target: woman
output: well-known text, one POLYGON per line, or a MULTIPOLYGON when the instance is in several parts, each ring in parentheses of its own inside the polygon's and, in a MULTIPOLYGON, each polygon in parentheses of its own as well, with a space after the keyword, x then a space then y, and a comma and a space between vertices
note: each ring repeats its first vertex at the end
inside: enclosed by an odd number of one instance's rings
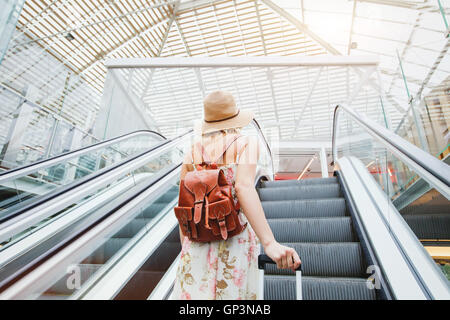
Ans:
MULTIPOLYGON (((299 256, 294 249, 281 245, 276 241, 265 217, 262 206, 254 186, 258 156, 258 141, 252 137, 240 136, 230 146, 225 152, 217 165, 224 171, 228 181, 232 186, 232 193, 236 203, 240 206, 239 216, 243 225, 247 223, 247 227, 239 234, 225 240, 204 243, 191 241, 180 232, 180 237, 182 244, 181 260, 177 272, 177 276, 171 299, 256 299, 258 280, 257 258, 259 253, 259 241, 263 247, 265 253, 277 263, 278 268, 285 268, 296 269, 301 263, 299 256)), ((224 149, 224 140, 233 141, 233 136, 239 135, 241 128, 249 124, 253 118, 253 113, 237 109, 233 96, 229 93, 222 91, 216 91, 209 94, 204 100, 204 118, 201 128, 201 136, 200 141, 205 153, 212 159, 220 157, 224 149)), ((196 170, 203 161, 202 153, 194 148, 187 154, 182 169, 181 178, 182 180, 188 171, 196 170)))

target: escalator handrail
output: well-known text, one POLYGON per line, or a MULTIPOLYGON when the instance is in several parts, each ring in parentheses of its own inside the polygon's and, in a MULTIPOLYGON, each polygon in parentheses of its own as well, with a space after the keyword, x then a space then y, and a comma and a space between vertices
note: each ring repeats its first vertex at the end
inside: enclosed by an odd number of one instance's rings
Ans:
POLYGON ((2 215, 0 218, 0 225, 18 216, 27 211, 45 203, 46 202, 62 195, 77 188, 81 188, 85 184, 101 176, 103 176, 111 172, 120 167, 124 166, 145 155, 149 154, 158 149, 174 141, 181 139, 192 132, 194 130, 190 130, 172 139, 168 140, 167 139, 151 147, 147 150, 110 166, 102 169, 85 177, 75 181, 69 184, 56 189, 49 193, 38 197, 32 201, 12 211, 2 215))
POLYGON ((393 153, 411 167, 416 173, 420 175, 435 188, 448 197, 450 196, 450 169, 448 165, 397 135, 364 115, 346 106, 340 104, 335 107, 334 113, 332 146, 333 162, 336 163, 337 159, 337 136, 339 113, 340 110, 344 110, 354 120, 370 134, 373 136, 393 153))
POLYGON ((274 172, 273 159, 273 155, 271 149, 263 132, 259 124, 256 120, 257 119, 253 119, 252 121, 255 126, 256 127, 261 139, 264 143, 264 145, 270 157, 270 160, 272 179, 274 178, 274 172))
MULTIPOLYGON (((181 163, 172 166, 166 170, 165 170, 163 174, 159 175, 147 183, 144 187, 139 189, 133 196, 122 203, 117 204, 114 209, 110 209, 96 222, 90 226, 85 226, 72 234, 67 235, 66 237, 55 246, 46 251, 45 253, 38 256, 30 262, 22 267, 20 271, 9 278, 0 280, 0 297, 4 291, 12 285, 14 285, 16 279, 20 279, 52 258, 57 258, 56 255, 75 241, 78 240, 96 226, 100 224, 121 210, 120 216, 124 216, 127 214, 125 210, 123 210, 129 202, 137 198, 165 179, 170 175, 174 173, 178 173, 181 167, 181 163)), ((145 200, 149 200, 147 196, 145 200)), ((59 262, 63 263, 64 260, 59 262)), ((44 278, 40 276, 39 278, 44 278)))
POLYGON ((101 149, 130 138, 134 136, 145 135, 152 135, 157 137, 164 141, 168 139, 161 134, 152 130, 139 130, 99 142, 93 144, 85 147, 63 153, 53 157, 45 159, 23 166, 11 169, 0 173, 0 183, 4 183, 21 176, 24 176, 42 169, 56 164, 65 160, 67 160, 101 149))

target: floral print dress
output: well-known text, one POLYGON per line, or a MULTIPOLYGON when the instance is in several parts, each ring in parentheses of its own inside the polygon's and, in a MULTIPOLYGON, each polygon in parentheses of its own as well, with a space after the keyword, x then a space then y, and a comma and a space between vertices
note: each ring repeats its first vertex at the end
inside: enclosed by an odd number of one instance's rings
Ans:
MULTIPOLYGON (((170 299, 185 300, 209 300, 213 299, 222 300, 255 300, 258 289, 258 272, 257 259, 259 252, 259 242, 251 226, 247 223, 247 227, 239 234, 226 240, 215 241, 204 243, 190 241, 187 236, 183 239, 181 257, 177 272, 174 288, 170 299)), ((221 167, 232 187, 232 193, 235 203, 237 200, 234 185, 236 168, 236 164, 228 164, 221 167)), ((248 222, 241 208, 239 216, 243 225, 248 222)))

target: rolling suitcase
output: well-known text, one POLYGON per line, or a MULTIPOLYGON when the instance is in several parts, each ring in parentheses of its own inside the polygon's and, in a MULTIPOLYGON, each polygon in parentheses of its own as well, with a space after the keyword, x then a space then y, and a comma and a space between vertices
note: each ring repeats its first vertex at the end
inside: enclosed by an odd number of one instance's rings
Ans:
MULTIPOLYGON (((271 258, 264 254, 260 254, 258 257, 259 279, 259 285, 257 299, 260 300, 264 300, 264 268, 266 264, 275 264, 275 263, 271 258)), ((301 272, 302 264, 300 264, 300 265, 296 270, 296 299, 298 300, 302 300, 302 283, 301 272)))

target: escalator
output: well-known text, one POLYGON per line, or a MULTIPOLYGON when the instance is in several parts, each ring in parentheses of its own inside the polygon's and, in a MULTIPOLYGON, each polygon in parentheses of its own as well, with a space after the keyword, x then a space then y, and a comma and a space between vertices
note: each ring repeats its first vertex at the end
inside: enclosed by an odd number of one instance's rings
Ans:
MULTIPOLYGON (((72 174, 70 179, 61 182, 50 191, 42 194, 36 194, 29 200, 3 210, 0 217, 0 287, 9 286, 19 277, 62 248, 97 223, 105 219, 117 208, 121 207, 137 194, 141 193, 173 171, 179 170, 182 154, 183 143, 190 137, 190 131, 170 140, 164 139, 158 134, 146 130, 117 138, 25 167, 5 172, 0 178, 0 183, 12 183, 18 185, 17 181, 28 180, 30 176, 35 177, 43 171, 49 172, 53 168, 64 168, 70 173, 73 162, 87 156, 101 158, 103 163, 95 171, 78 178, 72 174), (107 157, 110 161, 104 162, 107 157)), ((151 207, 137 216, 112 242, 118 243, 127 236, 126 231, 149 227, 157 218, 162 206, 170 205, 176 194, 176 186, 171 186, 165 196, 155 194, 152 198, 151 207)), ((88 270, 95 271, 95 267, 101 264, 101 250, 92 256, 93 262, 87 261, 79 266, 84 277, 90 278, 88 270)), ((104 260, 115 245, 107 244, 104 249, 104 260)), ((46 298, 65 294, 57 291, 50 291, 46 298)), ((53 184, 53 180, 47 179, 46 183, 53 184)))
POLYGON ((9 212, 13 211, 19 207, 26 205, 27 201, 30 202, 35 198, 72 183, 134 155, 138 154, 151 147, 159 145, 167 140, 157 132, 142 130, 97 143, 93 145, 59 155, 49 159, 39 161, 32 164, 21 167, 11 169, 0 173, 0 218, 5 219, 9 212))
MULTIPOLYGON (((21 228, 9 228, 24 233, 0 248, 0 299, 166 299, 170 296, 179 259, 180 245, 177 221, 172 211, 177 201, 179 176, 184 147, 190 137, 188 133, 113 164, 64 187, 38 197, 25 209, 14 216, 17 224, 23 223, 21 228), (27 227, 37 225, 29 233, 27 227)), ((304 299, 449 299, 450 295, 448 282, 396 208, 390 198, 392 186, 386 181, 387 173, 375 175, 367 170, 371 156, 385 157, 389 148, 399 144, 396 137, 386 136, 386 132, 373 132, 377 127, 365 117, 342 108, 352 119, 356 119, 367 126, 363 131, 371 130, 370 140, 375 136, 384 148, 354 149, 351 139, 339 138, 339 133, 355 137, 354 125, 348 132, 335 115, 333 147, 335 177, 297 181, 273 181, 273 165, 271 152, 256 121, 244 134, 256 135, 263 146, 258 164, 255 183, 270 225, 277 240, 295 248, 303 261, 303 274, 302 287, 304 299)), ((295 299, 295 278, 292 272, 266 266, 265 299, 295 299)), ((417 173, 447 200, 448 184, 442 174, 420 161, 410 157, 407 164, 419 169, 417 173)), ((387 165, 379 162, 380 172, 387 165)))
MULTIPOLYGON (((450 201, 450 171, 448 166, 400 138, 366 117, 344 106, 336 106, 333 133, 333 155, 335 167, 335 177, 318 179, 261 182, 258 192, 267 218, 277 240, 296 249, 302 260, 302 294, 304 300, 330 300, 421 299, 448 299, 450 295, 450 283, 437 267, 441 262, 430 253, 430 246, 441 249, 450 244, 450 201), (420 191, 399 188, 397 174, 409 181, 413 175, 423 186, 420 191), (367 170, 370 166, 377 174, 371 174, 367 170), (394 205, 402 200, 402 207, 394 205)), ((296 298, 296 282, 295 273, 289 270, 279 270, 273 265, 265 265, 264 289, 265 299, 289 300, 296 298)), ((445 250, 439 250, 441 259, 445 250)))
MULTIPOLYGON (((340 178, 346 185, 350 186, 351 175, 356 172, 361 188, 360 193, 364 189, 370 193, 368 199, 374 204, 384 225, 388 228, 391 237, 412 270, 422 289, 424 296, 430 299, 448 299, 450 286, 448 268, 450 261, 450 168, 446 159, 442 161, 391 132, 384 126, 346 106, 338 105, 335 110, 333 133, 333 158, 340 178)), ((351 195, 351 189, 348 197, 353 199, 356 204, 360 195, 351 195)), ((364 216, 361 210, 359 216, 364 216)))
MULTIPOLYGON (((142 230, 148 229, 161 212, 165 212, 167 207, 173 207, 174 199, 177 199, 178 193, 177 188, 172 187, 159 197, 149 206, 143 210, 141 214, 135 217, 97 249, 90 255, 74 267, 79 270, 81 276, 80 281, 81 286, 110 261, 119 250, 132 242, 134 237, 142 230)), ((142 270, 138 272, 134 280, 129 282, 127 286, 133 288, 130 290, 126 290, 117 297, 125 296, 129 299, 141 299, 146 297, 151 293, 145 291, 153 288, 163 276, 165 271, 176 257, 181 249, 178 233, 174 230, 169 238, 173 241, 162 244, 153 255, 160 257, 164 257, 164 259, 159 258, 156 263, 147 263, 142 270), (140 284, 145 284, 145 288, 139 290, 140 284)), ((74 293, 66 284, 70 274, 60 279, 52 286, 43 293, 40 299, 62 299, 67 298, 74 293)))
MULTIPOLYGON (((277 181, 263 182, 258 191, 267 218, 276 239, 284 245, 295 248, 302 260, 302 291, 304 300, 377 300, 377 290, 371 290, 367 285, 367 261, 364 255, 360 241, 354 229, 352 219, 340 186, 336 177, 318 179, 277 181)), ((276 300, 294 300, 296 296, 295 275, 294 271, 277 269, 275 265, 267 265, 265 272, 265 299, 276 300)))

